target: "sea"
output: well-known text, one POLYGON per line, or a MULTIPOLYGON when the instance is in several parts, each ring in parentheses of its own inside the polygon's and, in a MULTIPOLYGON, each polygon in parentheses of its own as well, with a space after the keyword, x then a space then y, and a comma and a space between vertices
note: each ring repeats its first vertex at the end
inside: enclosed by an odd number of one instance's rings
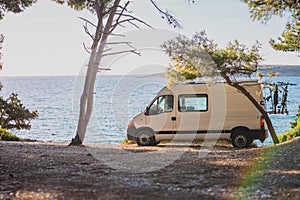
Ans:
MULTIPOLYGON (((79 117, 79 100, 83 88, 84 76, 43 76, 41 77, 1 77, 0 80, 3 86, 0 92, 0 96, 6 98, 12 93, 17 93, 23 104, 30 110, 37 110, 39 114, 37 119, 32 120, 30 130, 9 130, 13 133, 20 137, 40 141, 63 142, 70 142, 76 133, 78 117, 79 117)), ((120 144, 126 136, 126 129, 128 120, 134 115, 144 109, 155 96, 158 91, 167 84, 167 79, 160 75, 148 76, 135 75, 135 76, 117 75, 119 76, 99 75, 96 80, 94 98, 94 106, 93 111, 87 131, 84 144, 120 144)), ((279 72, 280 75, 271 79, 272 82, 282 81, 296 84, 297 85, 288 87, 288 106, 289 114, 270 114, 271 119, 277 135, 278 135, 290 129, 290 122, 296 119, 295 115, 298 111, 298 107, 300 104, 300 66, 273 66, 270 70, 279 72)), ((256 141, 259 146, 273 144, 270 135, 263 144, 256 141)), ((270 110, 270 104, 266 107, 270 110)))

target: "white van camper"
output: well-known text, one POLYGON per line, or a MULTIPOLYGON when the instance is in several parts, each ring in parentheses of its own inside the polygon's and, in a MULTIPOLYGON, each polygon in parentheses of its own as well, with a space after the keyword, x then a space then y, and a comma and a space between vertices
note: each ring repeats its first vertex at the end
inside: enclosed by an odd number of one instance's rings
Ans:
MULTIPOLYGON (((198 83, 194 84, 185 84, 175 85, 170 88, 165 87, 159 91, 157 95, 143 111, 129 120, 127 131, 127 139, 136 141, 138 145, 143 146, 155 145, 164 140, 192 141, 196 139, 210 139, 215 140, 219 139, 230 140, 233 146, 241 148, 248 147, 254 139, 258 139, 263 142, 267 136, 264 120, 260 113, 250 101, 241 92, 225 83, 214 83, 210 84, 204 83, 198 83)), ((239 84, 246 88, 251 95, 264 107, 264 101, 260 84, 256 81, 247 81, 239 84)))

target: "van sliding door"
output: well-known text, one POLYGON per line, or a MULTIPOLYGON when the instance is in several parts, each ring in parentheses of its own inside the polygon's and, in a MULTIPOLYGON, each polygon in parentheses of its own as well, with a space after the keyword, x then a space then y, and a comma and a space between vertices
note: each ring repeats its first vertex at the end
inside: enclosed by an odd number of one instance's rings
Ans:
POLYGON ((189 138, 193 139, 197 136, 201 135, 203 132, 203 136, 207 132, 210 122, 211 118, 210 117, 208 101, 208 94, 182 94, 178 96, 178 108, 176 124, 176 129, 177 131, 176 136, 179 140, 180 138, 187 139, 189 138))

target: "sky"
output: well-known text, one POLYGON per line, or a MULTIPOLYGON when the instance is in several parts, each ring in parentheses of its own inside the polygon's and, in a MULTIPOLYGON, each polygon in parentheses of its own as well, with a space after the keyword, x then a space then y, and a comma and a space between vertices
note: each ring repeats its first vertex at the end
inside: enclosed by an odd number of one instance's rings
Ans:
MULTIPOLYGON (((127 54, 107 58, 102 62, 103 67, 113 69, 106 74, 124 74, 133 73, 146 66, 168 66, 168 60, 159 47, 163 41, 173 38, 179 33, 189 37, 200 31, 205 30, 210 38, 217 42, 222 47, 235 39, 247 45, 253 45, 257 39, 262 45, 261 53, 264 59, 263 64, 300 64, 300 60, 297 54, 278 52, 272 49, 269 45, 270 38, 276 39, 282 33, 286 22, 285 18, 274 17, 266 24, 251 20, 249 10, 246 4, 238 0, 196 0, 196 4, 191 4, 186 0, 157 0, 161 8, 169 10, 182 24, 182 29, 177 29, 170 27, 148 0, 134 0, 129 7, 133 14, 153 26, 154 30, 141 26, 142 30, 138 30, 134 27, 129 25, 124 28, 120 28, 116 31, 128 36, 126 40, 132 42, 142 55, 141 57, 127 54)), ((68 75, 78 75, 85 71, 88 54, 84 49, 83 42, 88 46, 92 42, 83 30, 83 21, 78 18, 83 17, 95 22, 95 16, 87 11, 76 11, 66 6, 58 5, 48 0, 39 0, 36 4, 19 14, 6 13, 5 18, 0 21, 0 33, 6 35, 2 50, 3 56, 1 60, 4 66, 0 76, 45 76, 68 75)))

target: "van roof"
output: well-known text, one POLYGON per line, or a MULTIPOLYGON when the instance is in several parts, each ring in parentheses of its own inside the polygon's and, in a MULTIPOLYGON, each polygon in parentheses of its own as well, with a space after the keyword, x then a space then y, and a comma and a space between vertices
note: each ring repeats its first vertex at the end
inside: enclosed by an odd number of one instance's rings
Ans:
MULTIPOLYGON (((173 85, 173 86, 169 88, 166 86, 161 89, 157 94, 162 94, 167 95, 171 94, 178 93, 178 90, 181 90, 186 87, 191 86, 191 87, 199 85, 199 86, 210 85, 210 83, 206 82, 191 82, 187 83, 177 83, 173 85)), ((241 85, 248 86, 252 86, 259 85, 261 84, 257 81, 259 80, 242 80, 237 82, 241 85)), ((229 85, 225 82, 215 82, 211 84, 214 85, 220 85, 222 84, 229 85)))
MULTIPOLYGON (((183 85, 198 84, 207 84, 210 82, 208 81, 197 81, 199 82, 193 81, 186 81, 188 82, 178 83, 173 84, 176 85, 183 85)), ((237 83, 244 84, 258 84, 259 82, 259 80, 255 79, 251 80, 242 80, 236 81, 237 83)), ((227 84, 226 81, 214 81, 213 84, 227 84)))

